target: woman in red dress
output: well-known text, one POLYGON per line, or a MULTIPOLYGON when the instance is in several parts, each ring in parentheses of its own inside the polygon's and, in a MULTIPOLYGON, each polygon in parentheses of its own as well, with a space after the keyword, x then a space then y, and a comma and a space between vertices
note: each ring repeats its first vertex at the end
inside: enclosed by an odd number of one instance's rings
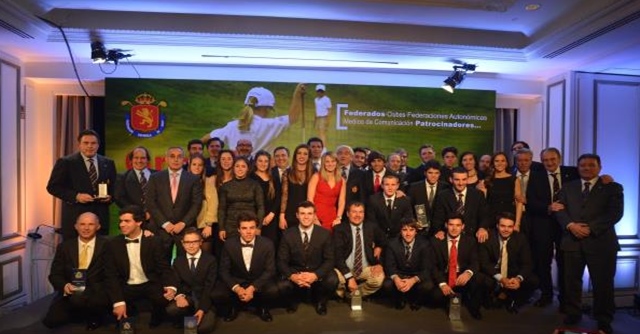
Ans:
POLYGON ((312 176, 309 182, 307 199, 315 204, 316 208, 316 214, 321 226, 331 231, 335 225, 340 224, 345 207, 346 189, 346 182, 343 180, 337 167, 337 156, 332 152, 328 151, 322 155, 321 162, 320 171, 312 176))

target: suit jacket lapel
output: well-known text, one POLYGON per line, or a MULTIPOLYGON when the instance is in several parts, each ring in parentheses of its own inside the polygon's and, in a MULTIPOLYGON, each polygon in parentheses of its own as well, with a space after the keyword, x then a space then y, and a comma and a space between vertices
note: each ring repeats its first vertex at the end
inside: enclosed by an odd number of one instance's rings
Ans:
MULTIPOLYGON (((79 248, 77 238, 76 238, 71 247, 71 253, 70 255, 72 260, 72 264, 74 268, 78 268, 79 266, 79 248)), ((95 255, 95 250, 94 253, 95 255)))

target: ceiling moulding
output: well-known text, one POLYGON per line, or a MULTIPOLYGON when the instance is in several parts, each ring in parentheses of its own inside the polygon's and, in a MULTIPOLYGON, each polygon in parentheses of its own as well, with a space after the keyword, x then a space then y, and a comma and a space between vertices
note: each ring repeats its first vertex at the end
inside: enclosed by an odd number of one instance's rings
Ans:
POLYGON ((0 1, 0 37, 5 33, 9 33, 24 39, 34 39, 46 36, 46 32, 49 30, 46 24, 19 6, 10 1, 0 1))
MULTIPOLYGON (((547 26, 547 29, 538 33, 532 37, 532 43, 524 51, 531 57, 535 57, 554 58, 575 48, 589 42, 598 37, 603 36, 640 19, 640 1, 634 0, 626 0, 624 1, 619 1, 612 5, 598 8, 592 8, 592 12, 573 17, 573 20, 566 18, 560 22, 555 22, 547 26), (554 27, 560 27, 561 24, 562 28, 553 30, 554 27)), ((637 39, 637 35, 629 37, 637 39)))
MULTIPOLYGON (((426 43, 396 42, 373 40, 362 40, 306 37, 223 34, 156 32, 143 31, 101 30, 100 34, 103 41, 109 47, 127 48, 137 45, 149 45, 195 47, 208 47, 297 50, 343 52, 434 57, 451 57, 492 60, 519 62, 527 62, 526 57, 522 51, 513 49, 480 47, 467 45, 450 45, 426 43)), ((90 31, 82 29, 64 29, 70 43, 90 43, 90 31)), ((62 36, 59 31, 53 31, 47 42, 64 42, 62 36)))
POLYGON ((191 14, 129 12, 55 9, 47 14, 46 18, 64 27, 94 30, 116 30, 213 33, 227 34, 301 36, 355 39, 448 44, 520 49, 528 45, 529 39, 521 32, 482 30, 401 24, 358 22, 330 20, 313 20, 307 19, 191 14))
MULTIPOLYGON (((364 0, 370 2, 394 4, 404 4, 422 6, 440 7, 464 9, 488 11, 505 12, 515 4, 516 0, 364 0)), ((343 0, 341 1, 362 2, 357 0, 343 0)))

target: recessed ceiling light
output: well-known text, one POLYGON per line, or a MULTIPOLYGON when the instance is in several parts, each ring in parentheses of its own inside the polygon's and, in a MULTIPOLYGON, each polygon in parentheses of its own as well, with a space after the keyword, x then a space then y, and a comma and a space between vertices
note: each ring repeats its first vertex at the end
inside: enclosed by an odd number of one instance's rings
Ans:
POLYGON ((528 4, 525 6, 525 10, 530 11, 534 11, 538 10, 541 6, 540 4, 528 4))

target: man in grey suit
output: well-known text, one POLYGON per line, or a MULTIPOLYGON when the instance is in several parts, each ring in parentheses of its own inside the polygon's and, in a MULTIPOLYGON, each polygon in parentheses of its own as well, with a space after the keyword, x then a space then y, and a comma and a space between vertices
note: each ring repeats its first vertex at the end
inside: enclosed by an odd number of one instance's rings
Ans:
MULTIPOLYGON (((201 207, 203 198, 203 186, 199 178, 182 169, 184 155, 182 147, 170 147, 166 153, 165 160, 168 165, 168 169, 152 174, 149 180, 146 205, 153 221, 158 227, 158 235, 161 239, 167 251, 167 256, 170 256, 173 244, 179 244, 185 227, 196 227, 196 219, 201 207)), ((184 251, 183 247, 178 247, 178 254, 183 255, 184 251)))
POLYGON ((614 226, 623 216, 624 203, 622 186, 614 182, 604 184, 599 176, 601 169, 601 160, 597 154, 582 154, 578 160, 578 171, 581 178, 564 185, 558 195, 559 203, 564 206, 555 215, 564 233, 560 246, 564 252, 565 274, 565 307, 567 315, 564 320, 565 325, 573 325, 579 323, 581 316, 580 309, 582 286, 582 276, 586 265, 588 267, 593 288, 593 313, 600 333, 613 333, 611 325, 615 309, 614 300, 614 278, 616 270, 617 253, 620 249, 614 226))
POLYGON ((52 195, 62 200, 62 214, 61 221, 62 233, 65 240, 78 237, 74 226, 77 217, 83 212, 92 212, 99 217, 100 225, 99 234, 107 235, 109 231, 109 209, 116 179, 116 171, 114 161, 97 153, 100 146, 99 134, 92 130, 84 130, 77 136, 79 152, 58 159, 51 173, 47 186, 47 191, 52 195), (99 198, 99 188, 106 183, 107 195, 99 198))

